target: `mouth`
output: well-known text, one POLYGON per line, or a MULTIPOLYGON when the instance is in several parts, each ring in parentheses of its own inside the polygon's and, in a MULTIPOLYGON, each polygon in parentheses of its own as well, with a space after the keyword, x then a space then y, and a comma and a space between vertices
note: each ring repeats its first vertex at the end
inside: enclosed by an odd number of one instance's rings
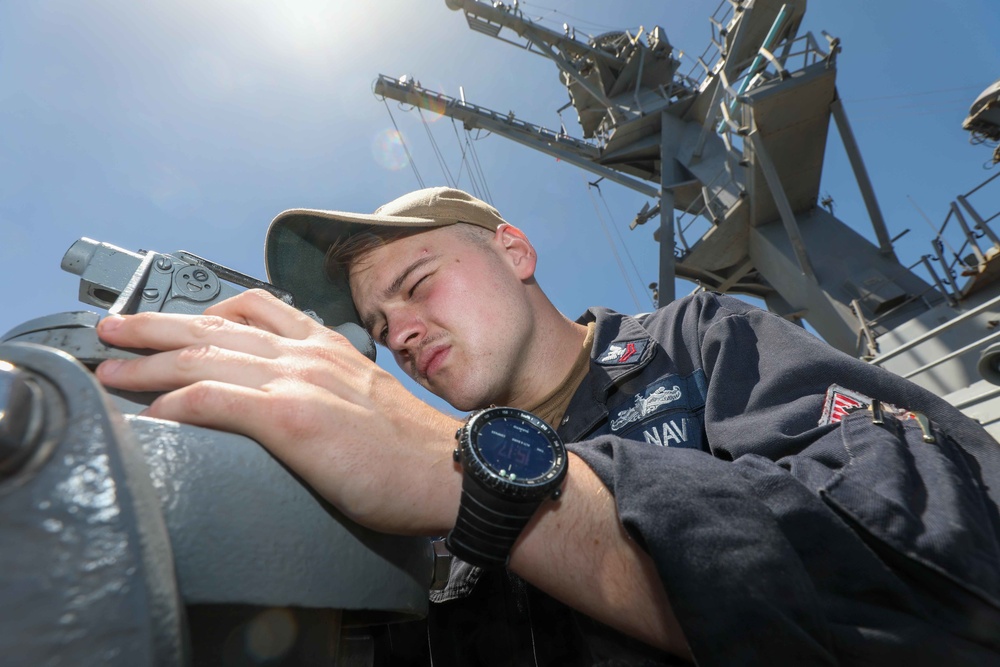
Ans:
POLYGON ((439 345, 427 348, 422 352, 417 360, 416 369, 418 377, 428 380, 439 369, 446 359, 451 348, 446 345, 439 345))

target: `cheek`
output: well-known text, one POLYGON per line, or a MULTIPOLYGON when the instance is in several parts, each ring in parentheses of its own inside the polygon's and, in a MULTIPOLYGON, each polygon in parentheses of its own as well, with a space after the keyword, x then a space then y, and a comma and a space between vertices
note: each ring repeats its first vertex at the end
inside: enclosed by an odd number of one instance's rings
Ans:
POLYGON ((442 327, 455 331, 466 329, 473 329, 478 337, 488 337, 494 329, 505 321, 509 308, 500 291, 500 285, 477 281, 468 282, 459 277, 446 283, 439 283, 428 294, 424 302, 424 312, 429 319, 442 327))
POLYGON ((523 304, 517 299, 514 286, 507 280, 502 266, 474 254, 470 257, 456 259, 448 271, 441 272, 422 300, 422 312, 428 324, 440 327, 454 334, 465 333, 461 336, 463 344, 475 347, 504 336, 510 319, 523 304))

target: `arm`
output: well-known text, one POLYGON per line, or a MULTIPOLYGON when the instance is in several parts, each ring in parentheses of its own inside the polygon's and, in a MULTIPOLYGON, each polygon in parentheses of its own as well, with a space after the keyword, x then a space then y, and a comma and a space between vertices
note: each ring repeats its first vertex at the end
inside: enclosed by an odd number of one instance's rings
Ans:
POLYGON ((560 501, 543 505, 517 543, 511 557, 511 569, 530 583, 571 607, 605 624, 655 647, 689 659, 690 651, 650 555, 625 530, 618 516, 615 499, 590 467, 576 455, 570 454, 569 470, 560 501))
MULTIPOLYGON (((122 389, 166 392, 145 411, 148 416, 243 433, 261 443, 354 521, 385 532, 438 535, 448 531, 456 520, 462 475, 452 458, 458 421, 437 411, 410 394, 394 377, 362 356, 342 338, 262 292, 248 292, 208 309, 203 317, 150 313, 102 320, 98 333, 108 344, 162 350, 159 354, 124 362, 105 362, 96 371, 101 382, 122 389)), ((573 456, 562 501, 547 504, 529 526, 512 554, 512 569, 568 605, 659 648, 686 655, 686 647, 651 561, 621 528, 611 496, 588 466, 573 456)))

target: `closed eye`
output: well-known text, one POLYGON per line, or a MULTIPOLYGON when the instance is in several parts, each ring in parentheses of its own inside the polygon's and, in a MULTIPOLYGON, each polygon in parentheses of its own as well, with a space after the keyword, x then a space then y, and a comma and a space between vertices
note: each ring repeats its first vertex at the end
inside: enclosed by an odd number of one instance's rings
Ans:
POLYGON ((408 297, 412 297, 418 286, 422 283, 428 278, 430 274, 426 274, 417 281, 413 285, 408 292, 408 297))

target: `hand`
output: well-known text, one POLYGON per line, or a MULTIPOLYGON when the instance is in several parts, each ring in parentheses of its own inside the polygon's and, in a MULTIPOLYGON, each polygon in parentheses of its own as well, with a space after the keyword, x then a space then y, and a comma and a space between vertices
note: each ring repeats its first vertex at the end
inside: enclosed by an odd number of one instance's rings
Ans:
POLYGON ((240 433, 255 439, 352 519, 379 531, 414 534, 442 534, 455 524, 462 476, 452 457, 455 431, 462 423, 425 404, 405 389, 394 377, 358 352, 346 339, 264 291, 252 290, 220 303, 197 316, 159 313, 107 317, 98 324, 98 334, 107 344, 160 351, 147 357, 124 361, 104 361, 95 372, 103 384, 124 390, 165 392, 143 413, 148 416, 240 433))

